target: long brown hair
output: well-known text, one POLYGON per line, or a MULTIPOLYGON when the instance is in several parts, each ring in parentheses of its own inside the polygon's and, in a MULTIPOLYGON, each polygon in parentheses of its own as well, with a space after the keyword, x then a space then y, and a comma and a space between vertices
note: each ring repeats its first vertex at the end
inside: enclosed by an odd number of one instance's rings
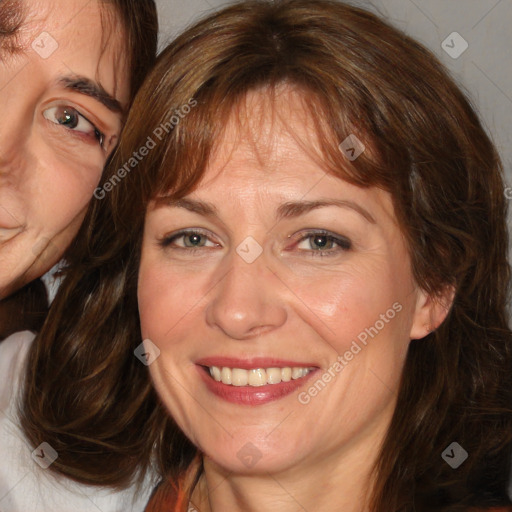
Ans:
POLYGON ((508 505, 506 490, 512 434, 512 347, 506 312, 509 281, 506 216, 500 158, 471 105, 435 57, 421 45, 368 12, 331 0, 246 1, 230 6, 191 27, 165 50, 137 97, 120 144, 70 254, 71 267, 46 323, 31 351, 27 371, 22 420, 25 433, 34 445, 47 440, 59 453, 54 469, 87 483, 126 485, 139 470, 141 475, 154 460, 162 474, 176 479, 189 465, 197 451, 174 424, 152 388, 146 367, 132 353, 141 342, 136 294, 137 273, 145 211, 150 199, 170 191, 178 198, 191 191, 201 177, 229 116, 250 90, 262 88, 271 94, 279 84, 288 83, 301 91, 318 130, 323 164, 335 175, 361 187, 378 186, 391 193, 397 218, 408 244, 415 280, 435 298, 450 285, 457 291, 446 321, 426 338, 411 342, 402 376, 396 410, 376 465, 372 511, 466 510, 467 506, 508 505), (337 146, 352 132, 372 149, 349 164, 337 146), (453 441, 469 452, 469 458, 455 471, 440 456, 453 441), (155 144, 144 158, 127 168, 134 151, 147 145, 150 138, 155 144), (184 105, 194 105, 183 116, 184 105))
MULTIPOLYGON (((122 36, 123 42, 122 49, 125 53, 130 83, 130 102, 132 101, 143 80, 155 62, 157 50, 158 22, 155 0, 100 0, 103 29, 103 44, 107 45, 113 33, 117 34, 120 28, 123 32, 122 36)), ((38 279, 24 287, 11 296, 0 302, 0 341, 16 331, 29 330, 36 332, 40 329, 48 311, 48 304, 44 284, 38 279)), ((19 0, 4 0, 0 8, 0 50, 15 52, 16 35, 22 26, 25 16, 23 3, 19 0)))

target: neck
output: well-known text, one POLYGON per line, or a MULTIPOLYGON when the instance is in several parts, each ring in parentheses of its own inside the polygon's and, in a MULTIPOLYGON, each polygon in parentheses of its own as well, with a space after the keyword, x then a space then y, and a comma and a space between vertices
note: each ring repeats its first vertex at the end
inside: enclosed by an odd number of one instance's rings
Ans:
POLYGON ((368 503, 371 493, 372 471, 379 450, 380 442, 369 443, 367 438, 365 443, 341 456, 338 451, 335 457, 325 454, 316 461, 273 474, 267 473, 244 475, 230 473, 217 465, 209 458, 204 457, 204 472, 193 493, 192 502, 199 512, 222 512, 227 510, 235 512, 259 512, 263 510, 286 512, 296 512, 300 510, 315 510, 315 512, 365 512, 369 511, 368 503))

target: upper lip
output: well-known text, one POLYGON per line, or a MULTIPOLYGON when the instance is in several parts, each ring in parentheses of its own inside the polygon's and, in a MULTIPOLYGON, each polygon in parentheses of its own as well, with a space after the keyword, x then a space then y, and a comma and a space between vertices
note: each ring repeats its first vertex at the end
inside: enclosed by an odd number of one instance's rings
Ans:
POLYGON ((309 362, 301 362, 270 357, 258 357, 242 359, 229 357, 215 356, 211 357, 202 358, 196 361, 196 364, 203 366, 212 367, 212 366, 221 367, 246 369, 248 370, 258 368, 272 368, 295 367, 307 368, 318 367, 318 366, 309 362))

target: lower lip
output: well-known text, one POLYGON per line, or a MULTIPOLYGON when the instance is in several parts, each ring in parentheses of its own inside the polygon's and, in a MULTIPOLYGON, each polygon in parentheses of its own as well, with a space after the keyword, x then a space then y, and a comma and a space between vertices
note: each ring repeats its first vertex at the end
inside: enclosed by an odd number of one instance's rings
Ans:
POLYGON ((269 384, 261 386, 239 386, 227 385, 221 382, 214 380, 205 370, 203 366, 198 366, 199 373, 209 390, 218 397, 229 402, 242 405, 261 405, 278 400, 294 392, 304 385, 316 372, 316 370, 312 371, 305 376, 288 382, 282 382, 278 384, 269 384))

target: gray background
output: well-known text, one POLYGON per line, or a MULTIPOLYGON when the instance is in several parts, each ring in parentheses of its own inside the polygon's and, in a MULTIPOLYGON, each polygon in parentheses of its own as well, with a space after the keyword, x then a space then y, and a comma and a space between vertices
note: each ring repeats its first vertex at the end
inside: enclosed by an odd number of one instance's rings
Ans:
MULTIPOLYGON (((396 26, 408 33, 431 49, 451 71, 457 81, 466 91, 482 118, 501 155, 505 170, 507 184, 512 185, 512 0, 353 0, 349 3, 359 5, 380 14, 396 26), (442 48, 442 44, 452 32, 458 32, 468 43, 468 49, 454 60, 442 48)), ((162 46, 197 18, 231 2, 224 0, 157 0, 160 16, 162 46)), ((448 44, 456 45, 448 38, 448 44)))

